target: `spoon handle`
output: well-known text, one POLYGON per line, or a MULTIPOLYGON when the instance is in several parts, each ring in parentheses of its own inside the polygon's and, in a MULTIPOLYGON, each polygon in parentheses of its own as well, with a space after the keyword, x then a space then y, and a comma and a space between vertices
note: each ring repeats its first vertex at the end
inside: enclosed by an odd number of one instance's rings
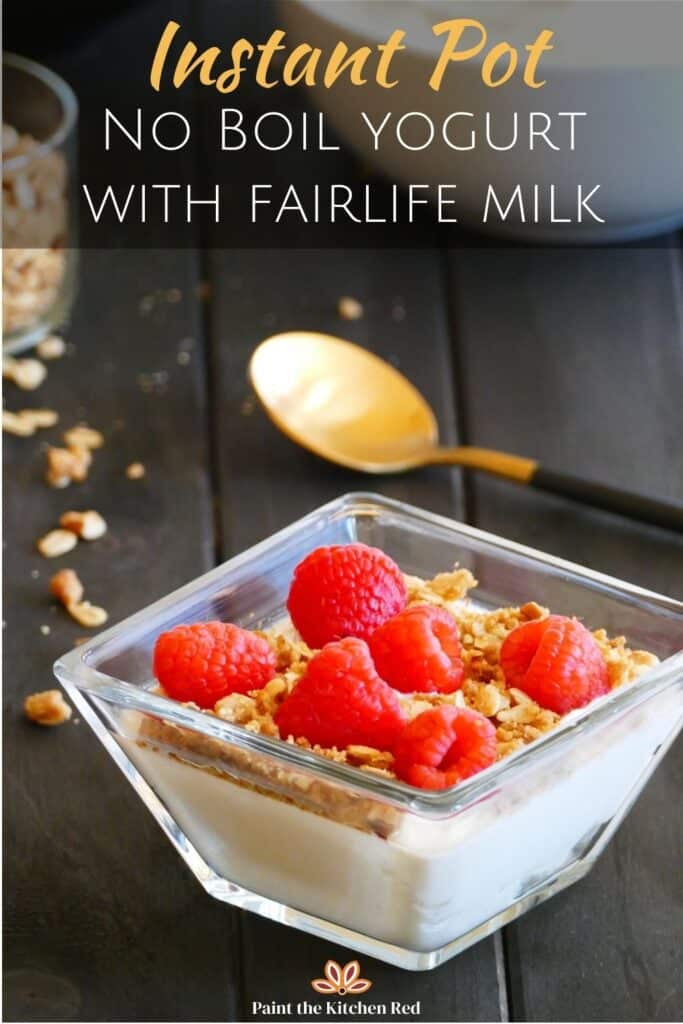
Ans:
POLYGON ((540 466, 535 460, 489 449, 465 446, 452 448, 438 448, 430 461, 461 466, 480 470, 587 504, 678 532, 683 534, 683 505, 673 501, 667 501, 635 493, 540 466))
POLYGON ((678 532, 683 534, 683 505, 672 501, 666 501, 592 481, 583 479, 539 466, 528 482, 536 488, 560 495, 638 520, 678 532))

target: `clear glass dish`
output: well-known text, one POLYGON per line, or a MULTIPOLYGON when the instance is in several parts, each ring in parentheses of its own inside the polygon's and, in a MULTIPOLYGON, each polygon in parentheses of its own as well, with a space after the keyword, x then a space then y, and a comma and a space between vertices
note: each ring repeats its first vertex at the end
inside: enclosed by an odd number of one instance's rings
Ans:
POLYGON ((348 494, 331 503, 65 655, 54 668, 60 682, 204 888, 215 897, 408 969, 431 969, 584 875, 600 854, 680 728, 683 705, 683 604, 435 515, 370 494, 348 494), (492 608, 536 600, 657 654, 662 662, 642 677, 565 718, 559 728, 450 791, 418 791, 184 707, 150 692, 152 649, 158 633, 178 623, 219 618, 250 627, 268 626, 282 617, 293 566, 315 546, 356 540, 383 548, 407 573, 429 577, 459 562, 477 576, 476 604, 492 608))

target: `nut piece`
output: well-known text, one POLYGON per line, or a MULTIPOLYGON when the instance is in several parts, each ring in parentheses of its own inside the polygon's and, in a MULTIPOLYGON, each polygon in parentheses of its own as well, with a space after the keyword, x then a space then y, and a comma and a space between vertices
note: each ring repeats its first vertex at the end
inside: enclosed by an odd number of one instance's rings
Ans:
POLYGON ((103 517, 95 510, 88 510, 83 512, 75 511, 67 511, 60 518, 59 523, 63 530, 68 531, 84 540, 91 541, 99 538, 107 532, 107 524, 103 517))
POLYGON ((83 600, 84 589, 74 570, 64 569, 57 573, 50 582, 50 592, 61 601, 71 616, 82 626, 88 628, 100 626, 108 620, 108 614, 104 609, 83 600))
POLYGON ((72 605, 79 603, 83 599, 84 590, 83 585, 74 570, 70 569, 62 569, 53 576, 49 585, 50 593, 68 608, 72 605))
POLYGON ((61 691, 54 689, 29 695, 24 702, 24 711, 28 719, 42 726, 54 726, 62 724, 71 718, 72 710, 63 697, 61 691))
POLYGON ((66 345, 64 341, 60 336, 54 335, 49 335, 36 345, 36 351, 42 360, 50 360, 59 358, 63 356, 66 350, 66 345))
POLYGON ((48 409, 26 409, 15 413, 3 410, 3 430, 18 436, 32 436, 37 428, 46 428, 54 426, 58 420, 58 415, 55 411, 48 409))
POLYGON ((214 709, 214 713, 225 720, 237 724, 245 725, 254 719, 256 714, 256 703, 252 698, 244 694, 238 693, 232 693, 223 698, 216 703, 214 709))
POLYGON ((30 358, 19 360, 6 357, 3 361, 3 377, 13 381, 21 390, 33 390, 40 386, 46 377, 47 371, 44 365, 38 360, 30 358))
POLYGON ((3 430, 16 436, 32 436, 35 432, 35 425, 28 419, 22 416, 18 413, 14 413, 3 409, 2 418, 2 426, 3 430))
POLYGON ((88 450, 100 449, 104 443, 104 436, 98 431, 85 425, 78 425, 64 432, 64 440, 69 448, 82 448, 88 450))
POLYGON ((92 460, 91 452, 86 448, 74 446, 67 449, 65 448, 50 447, 47 452, 47 461, 46 480, 49 485, 56 488, 62 488, 67 486, 73 481, 82 482, 86 479, 88 470, 92 460))
POLYGON ((388 769, 392 767, 394 758, 390 752, 380 750, 362 745, 349 745, 346 749, 347 757, 350 763, 360 767, 367 766, 377 769, 388 769))
POLYGON ((37 428, 48 428, 54 426, 58 421, 59 417, 56 411, 44 407, 39 409, 29 409, 21 410, 18 415, 22 418, 29 420, 37 428))
POLYGON ((38 540, 36 545, 38 550, 43 557, 51 558, 60 556, 70 551, 76 546, 77 540, 76 534, 67 529, 54 529, 38 540))
POLYGON ((362 318, 364 311, 363 305, 356 299, 345 295, 338 300, 337 311, 340 318, 350 321, 354 321, 362 318))
POLYGON ((82 626, 86 628, 93 628, 104 624, 108 618, 108 614, 103 608, 93 605, 88 601, 83 601, 78 603, 68 605, 67 609, 72 617, 82 626))
POLYGON ((139 462, 134 462, 127 467, 125 472, 128 479, 135 480, 143 478, 146 472, 145 466, 139 462))

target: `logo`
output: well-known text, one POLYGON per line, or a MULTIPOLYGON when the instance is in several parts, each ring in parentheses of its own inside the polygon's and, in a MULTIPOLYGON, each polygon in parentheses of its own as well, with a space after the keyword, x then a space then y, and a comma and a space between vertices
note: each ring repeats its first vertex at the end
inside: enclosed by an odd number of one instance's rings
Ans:
POLYGON ((310 984, 314 991, 327 995, 357 995, 368 991, 372 987, 372 982, 360 977, 360 963, 356 960, 350 961, 343 966, 331 959, 325 963, 324 972, 325 977, 312 980, 310 984))

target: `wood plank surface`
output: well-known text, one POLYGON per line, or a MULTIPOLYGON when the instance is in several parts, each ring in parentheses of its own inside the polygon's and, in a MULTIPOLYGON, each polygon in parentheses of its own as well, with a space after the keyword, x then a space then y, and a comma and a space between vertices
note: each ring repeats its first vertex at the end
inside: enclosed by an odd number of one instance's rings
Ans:
MULTIPOLYGON (((583 251, 483 250, 453 252, 451 260, 454 328, 466 440, 538 457, 545 465, 619 485, 682 500, 683 480, 680 440, 683 435, 683 335, 680 252, 674 241, 661 247, 583 251)), ((676 965, 683 922, 680 858, 683 811, 680 795, 683 772, 683 745, 679 742, 667 756, 607 851, 587 878, 506 929, 511 1015, 514 1020, 675 1020, 683 1007, 683 986, 676 965)), ((475 525, 681 599, 683 542, 673 534, 480 476, 471 480, 475 525)))
MULTIPOLYGON (((393 362, 415 382, 434 405, 447 441, 456 440, 456 413, 450 388, 451 372, 437 254, 426 252, 342 252, 214 252, 212 262, 215 294, 210 325, 223 549, 226 556, 265 536, 322 503, 351 489, 370 489, 450 515, 461 515, 462 505, 458 476, 454 471, 433 469, 406 476, 371 478, 336 468, 295 447, 271 425, 252 398, 245 379, 249 353, 266 334, 298 327, 337 333, 363 344, 393 362), (335 308, 340 295, 353 295, 365 305, 365 316, 356 322, 341 321, 335 308)), ((374 981, 373 1000, 422 1001, 422 1020, 499 1020, 500 1001, 494 941, 488 940, 430 974, 410 974, 362 957, 363 968, 374 981)), ((244 949, 242 1013, 248 1016, 252 1000, 296 1001, 306 996, 309 981, 329 957, 345 955, 326 943, 245 914, 241 922, 244 949), (264 972, 263 961, 276 956, 279 970, 264 972)))
POLYGON ((60 425, 33 438, 5 440, 5 621, 4 747, 5 761, 5 1020, 222 1020, 236 1017, 235 991, 229 982, 237 951, 232 936, 237 913, 207 898, 84 722, 75 720, 54 731, 24 721, 21 702, 26 694, 55 686, 51 663, 85 633, 48 595, 48 578, 62 566, 74 567, 86 586, 86 597, 106 608, 113 623, 210 567, 213 555, 207 452, 205 382, 196 302, 160 303, 147 316, 140 313, 140 302, 176 287, 191 297, 196 280, 195 259, 182 253, 89 253, 83 265, 79 304, 68 335, 75 351, 49 366, 48 378, 37 393, 6 387, 7 407, 48 406, 60 412, 60 425), (95 456, 87 483, 55 491, 43 482, 45 442, 59 443, 62 431, 81 419, 104 432, 106 444, 95 456), (106 537, 53 561, 43 560, 33 546, 67 508, 97 508, 110 524, 106 537), (143 462, 148 472, 142 481, 127 480, 124 470, 134 459, 143 462), (189 364, 177 363, 186 338, 196 339, 189 364))
MULTIPOLYGON (((85 251, 80 254, 79 293, 73 319, 66 332, 71 355, 49 365, 48 379, 37 393, 24 393, 7 387, 7 408, 46 405, 60 412, 60 426, 35 438, 6 440, 5 691, 6 818, 5 1015, 10 1020, 223 1020, 236 1016, 235 912, 208 899, 84 723, 73 721, 57 731, 34 728, 22 719, 21 702, 25 694, 54 685, 51 662, 85 632, 46 595, 50 574, 67 564, 80 573, 89 599, 104 606, 114 623, 213 565, 215 549, 209 464, 209 431, 201 304, 198 300, 199 261, 188 233, 185 251, 85 251), (107 437, 85 484, 62 491, 49 489, 42 480, 45 442, 57 443, 63 429, 85 419, 107 437), (110 524, 106 537, 92 545, 82 544, 70 555, 47 563, 34 551, 35 540, 69 507, 98 509, 110 524), (142 461, 148 472, 143 481, 129 481, 123 472, 131 461, 142 461)), ((101 67, 126 67, 115 96, 118 111, 134 109, 137 87, 149 58, 146 41, 168 14, 165 3, 155 0, 101 22, 70 47, 46 48, 43 57, 73 85, 81 104, 79 151, 86 170, 102 159, 101 110, 112 101, 111 86, 101 67)), ((179 18, 190 17, 190 0, 179 0, 174 9, 179 18)), ((191 99, 177 98, 175 108, 186 109, 191 99)))

